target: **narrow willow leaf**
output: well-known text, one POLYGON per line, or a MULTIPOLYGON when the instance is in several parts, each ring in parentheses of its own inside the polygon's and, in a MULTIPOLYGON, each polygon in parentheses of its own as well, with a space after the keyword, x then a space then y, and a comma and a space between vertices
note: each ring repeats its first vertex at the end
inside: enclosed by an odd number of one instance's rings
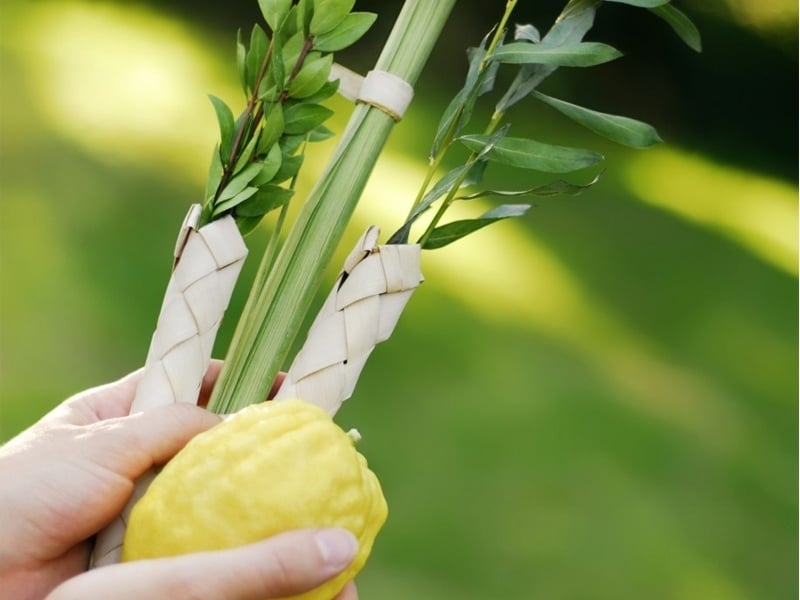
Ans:
MULTIPOLYGON (((602 155, 587 150, 546 144, 525 138, 505 138, 496 142, 488 151, 487 156, 489 160, 510 166, 547 172, 560 173, 570 172, 596 164, 603 159, 602 155)), ((475 152, 485 151, 489 139, 484 135, 471 135, 458 138, 466 147, 475 152)))
POLYGON ((646 8, 650 8, 659 7, 667 4, 672 0, 607 0, 605 1, 625 4, 637 7, 646 8))
POLYGON ((350 46, 361 38, 370 28, 377 18, 377 14, 366 12, 354 12, 347 15, 343 21, 333 29, 323 34, 317 35, 314 41, 314 49, 324 52, 337 52, 350 46))
POLYGON ((330 32, 343 22, 354 6, 356 0, 316 0, 313 15, 309 27, 309 31, 312 36, 318 36, 330 32))
POLYGON ((283 155, 279 144, 275 143, 261 162, 262 168, 258 175, 249 184, 258 187, 262 186, 272 181, 278 172, 283 161, 283 155))
POLYGON ((435 228, 423 245, 423 249, 434 249, 443 247, 497 221, 508 218, 523 216, 528 210, 531 205, 521 204, 519 205, 505 205, 499 206, 487 212, 475 219, 461 220, 452 222, 435 228))
POLYGON ((651 9, 652 12, 667 22, 681 39, 692 49, 697 52, 702 52, 702 44, 701 35, 698 29, 687 15, 677 8, 670 4, 666 4, 651 9))
POLYGON ((287 135, 302 135, 307 133, 319 126, 333 114, 332 110, 319 104, 309 104, 304 102, 288 107, 285 111, 285 120, 284 133, 287 135))
POLYGON ((253 195, 242 202, 236 207, 234 212, 236 217, 260 217, 273 210, 282 206, 288 202, 294 193, 294 190, 283 188, 277 185, 266 185, 259 189, 253 195))
MULTIPOLYGON (((258 174, 262 168, 262 164, 254 163, 249 165, 239 174, 232 178, 220 194, 217 200, 218 204, 234 197, 244 190, 248 185, 258 174)), ((216 214, 216 206, 215 211, 216 214)))
POLYGON ((449 192, 460 181, 464 182, 459 187, 467 187, 479 182, 482 178, 486 163, 482 158, 476 157, 472 161, 454 168, 446 173, 428 190, 420 201, 413 209, 402 226, 388 239, 387 244, 407 244, 411 228, 421 215, 425 212, 440 198, 449 192))
POLYGON ((232 197, 217 203, 214 208, 212 215, 213 219, 232 209, 254 195, 259 189, 255 187, 245 187, 245 188, 232 197))
MULTIPOLYGON (((484 67, 484 72, 480 74, 480 84, 475 91, 475 96, 481 96, 492 91, 496 80, 497 73, 501 64, 498 62, 492 62, 484 67)), ((471 106, 469 112, 466 112, 462 118, 464 122, 468 121, 471 117, 474 106, 471 106)), ((479 65, 485 56, 485 52, 481 51, 478 61, 479 65)), ((470 48, 467 55, 471 57, 472 53, 479 49, 475 48, 470 48)), ((472 62, 472 57, 469 61, 472 62)))
POLYGON ((208 202, 212 201, 220 184, 224 171, 222 162, 220 155, 219 144, 217 144, 214 149, 210 166, 204 196, 204 202, 208 202))
POLYGON ((551 46, 545 43, 537 44, 526 42, 513 42, 497 49, 492 55, 491 59, 504 63, 515 64, 544 64, 557 66, 578 67, 584 67, 593 66, 609 62, 622 56, 621 52, 609 45, 597 42, 581 42, 570 45, 558 46, 551 46))
POLYGON ((446 138, 453 135, 457 136, 461 132, 453 129, 457 120, 459 119, 467 93, 466 89, 461 89, 444 110, 436 131, 429 155, 431 159, 438 155, 440 149, 446 138))
POLYGON ((280 169, 274 177, 272 181, 277 184, 285 181, 293 177, 298 173, 303 161, 303 155, 298 155, 296 156, 284 156, 280 169))
POLYGON ((242 32, 240 28, 237 32, 236 49, 236 57, 237 69, 241 84, 244 91, 245 95, 249 95, 250 91, 248 87, 246 73, 246 58, 247 50, 242 40, 242 32))
MULTIPOLYGON (((593 0, 573 0, 564 9, 554 24, 543 38, 543 42, 551 46, 570 45, 580 42, 593 25, 596 12, 597 1, 593 0)), ((497 111, 503 113, 507 112, 511 106, 529 95, 536 87, 556 70, 557 66, 538 64, 526 64, 521 67, 508 89, 496 106, 497 111)))
POLYGON ((235 124, 233 114, 231 110, 225 102, 216 96, 210 95, 209 96, 215 111, 219 125, 221 138, 220 147, 220 152, 223 162, 227 161, 230 155, 232 147, 235 128, 235 124))
POLYGON ((473 107, 480 88, 479 82, 482 64, 486 54, 487 34, 478 47, 470 48, 467 53, 469 66, 464 85, 447 106, 439 122, 429 155, 431 158, 437 156, 442 145, 460 134, 462 128, 471 115, 470 103, 473 107))
POLYGON ((515 28, 514 40, 526 40, 533 43, 537 43, 541 42, 541 35, 538 29, 534 25, 530 24, 521 25, 517 24, 515 28))
POLYGON ((589 182, 585 184, 573 184, 564 180, 559 180, 538 186, 525 190, 495 190, 487 189, 464 195, 458 197, 459 200, 470 200, 483 197, 495 196, 504 197, 524 197, 528 196, 545 197, 549 197, 559 195, 576 195, 581 193, 598 182, 600 178, 599 174, 589 182))
POLYGON ((289 12, 291 5, 291 0, 258 0, 258 3, 265 20, 273 32, 278 31, 289 12))
POLYGON ((253 28, 251 34, 250 45, 246 56, 245 73, 248 89, 253 90, 257 89, 257 79, 269 45, 269 41, 265 32, 257 23, 253 28))
POLYGON ((319 91, 327 82, 333 59, 333 55, 329 54, 316 59, 306 62, 297 75, 290 83, 288 89, 290 97, 301 99, 312 95, 319 91))
POLYGON ((534 92, 534 97, 544 102, 576 122, 600 135, 620 144, 635 148, 648 148, 662 141, 654 127, 640 121, 625 117, 596 111, 545 95, 539 92, 534 92))

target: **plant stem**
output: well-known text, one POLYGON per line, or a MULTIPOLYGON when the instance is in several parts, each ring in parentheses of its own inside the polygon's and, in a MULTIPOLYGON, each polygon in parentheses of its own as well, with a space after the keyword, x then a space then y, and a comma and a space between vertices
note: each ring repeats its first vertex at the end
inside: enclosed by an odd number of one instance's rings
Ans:
MULTIPOLYGON (((455 181, 440 205, 435 215, 418 241, 423 247, 431 234, 453 202, 460 187, 469 174, 469 169, 462 176, 455 181)), ((452 127, 440 148, 438 153, 431 163, 420 191, 412 207, 410 214, 423 197, 436 169, 455 141, 454 134, 452 127)), ((505 11, 488 47, 480 68, 481 72, 487 67, 489 59, 497 46, 502 41, 508 21, 516 5, 517 0, 507 0, 505 11)), ((486 136, 494 133, 505 115, 502 111, 495 110, 484 132, 486 136)), ((477 153, 473 152, 467 160, 466 164, 476 161, 477 153)), ((454 123, 459 120, 455 118, 454 123)))
MULTIPOLYGON (((366 104, 358 104, 331 160, 303 206, 263 287, 252 290, 209 404, 211 410, 222 413, 234 411, 265 398, 279 369, 283 366, 333 252, 341 239, 371 172, 394 124, 390 116, 366 104)), ((375 68, 395 74, 414 85, 454 5, 456 0, 407 0, 404 5, 375 68)))

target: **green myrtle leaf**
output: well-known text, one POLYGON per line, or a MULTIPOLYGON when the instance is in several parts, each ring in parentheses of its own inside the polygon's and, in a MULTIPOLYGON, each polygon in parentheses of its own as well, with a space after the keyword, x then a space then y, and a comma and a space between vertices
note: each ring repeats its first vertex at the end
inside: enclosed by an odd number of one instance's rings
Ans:
POLYGON ((259 217, 264 215, 274 209, 280 207, 289 202, 295 190, 283 188, 277 185, 265 185, 259 189, 251 196, 236 206, 234 213, 236 217, 259 217))
POLYGON ((559 195, 576 195, 581 193, 598 182, 600 178, 599 174, 589 182, 585 184, 573 184, 564 180, 558 180, 545 184, 524 190, 496 190, 488 189, 478 191, 457 197, 460 200, 470 200, 485 197, 495 196, 502 197, 524 197, 528 196, 543 197, 549 197, 559 195))
POLYGON ((486 150, 489 139, 487 135, 471 135, 458 138, 465 146, 474 152, 485 151, 489 160, 514 167, 536 170, 544 172, 563 173, 574 171, 596 164, 603 159, 602 155, 588 150, 552 145, 525 138, 504 138, 497 141, 486 150))
POLYGON ((230 210, 254 195, 259 189, 255 187, 245 187, 245 188, 230 198, 217 202, 212 213, 212 218, 217 217, 230 210))
POLYGON ((239 155, 233 170, 234 175, 238 173, 247 166, 250 162, 254 155, 258 141, 258 136, 253 136, 239 155))
POLYGON ((662 141, 654 127, 644 123, 630 118, 596 111, 545 95, 539 92, 534 92, 533 96, 544 102, 576 122, 600 135, 620 144, 635 148, 648 148, 662 141))
POLYGON ((332 97, 338 90, 341 80, 337 79, 332 81, 328 81, 314 94, 303 99, 304 102, 309 103, 319 104, 332 97))
POLYGON ((280 102, 272 104, 265 120, 261 136, 259 142, 259 152, 262 153, 273 146, 280 138, 283 134, 284 130, 284 111, 280 102))
POLYGON ((259 90, 259 98, 263 98, 267 95, 267 91, 271 88, 274 90, 282 90, 285 84, 286 72, 284 61, 284 47, 280 35, 274 35, 273 40, 272 55, 268 72, 259 90))
POLYGON ((289 96, 293 98, 304 98, 312 95, 319 91, 327 82, 333 59, 333 55, 329 54, 305 62, 303 66, 297 75, 289 84, 289 96))
POLYGON ((309 31, 312 36, 316 36, 324 34, 336 28, 346 17, 350 12, 355 4, 355 0, 316 0, 314 8, 314 12, 309 27, 309 31))
POLYGON ((291 0, 258 0, 258 3, 265 20, 273 32, 278 31, 289 12, 292 3, 291 0))
POLYGON ((522 41, 509 43, 495 50, 491 57, 492 60, 512 64, 542 64, 572 67, 585 67, 597 65, 609 62, 622 56, 621 52, 609 45, 597 42, 580 42, 570 45, 552 46, 544 42, 537 44, 522 41))
POLYGON ((310 104, 303 102, 286 108, 285 113, 285 122, 284 133, 287 135, 302 135, 307 133, 319 126, 333 114, 332 110, 319 104, 310 104))
POLYGON ((368 12, 354 12, 347 15, 341 23, 331 30, 323 34, 317 35, 314 41, 314 49, 324 52, 337 52, 350 46, 361 38, 370 28, 377 18, 377 14, 368 12))
POLYGON ((246 57, 247 51, 242 39, 242 32, 240 28, 237 32, 236 49, 236 57, 237 69, 241 84, 245 94, 249 93, 246 74, 246 57))
POLYGON ((304 39, 309 33, 311 20, 315 9, 314 4, 314 0, 299 0, 296 6, 296 31, 301 34, 304 39))
MULTIPOLYGON (((254 163, 249 165, 238 174, 231 179, 222 191, 217 199, 217 204, 235 197, 245 189, 248 185, 258 174, 262 168, 261 163, 254 163)), ((217 207, 214 208, 216 213, 217 207)))
POLYGON ((279 144, 275 143, 261 162, 262 168, 258 175, 249 184, 254 186, 259 187, 271 182, 278 172, 281 166, 283 159, 283 155, 279 144))
POLYGON ((284 155, 280 169, 274 177, 272 182, 277 184, 285 181, 293 177, 298 173, 303 161, 303 155, 287 156, 284 155))
POLYGON ((515 205, 501 205, 487 212, 475 219, 459 220, 434 228, 427 240, 423 243, 422 248, 427 249, 434 249, 443 247, 497 221, 509 218, 523 216, 531 206, 527 204, 517 204, 515 205))
POLYGON ((292 72, 302 52, 306 39, 302 31, 299 31, 284 41, 282 45, 282 59, 283 71, 288 74, 292 72))
POLYGON ((221 182, 224 171, 223 165, 220 156, 219 144, 217 144, 214 149, 208 175, 204 196, 204 202, 208 202, 212 201, 221 182))
POLYGON ((323 125, 320 125, 310 132, 308 136, 308 142, 320 142, 329 139, 335 135, 333 131, 323 125))
POLYGON ((285 158, 286 157, 294 155, 297 151, 306 141, 306 135, 295 135, 291 136, 287 135, 282 138, 280 142, 282 152, 285 158))
POLYGON ((667 4, 672 0, 607 0, 605 1, 626 4, 632 6, 644 8, 650 8, 659 7, 667 4))
POLYGON ((264 30, 257 24, 253 28, 251 35, 250 46, 246 54, 245 75, 248 89, 253 90, 257 90, 257 79, 269 45, 269 40, 264 30))
POLYGON ((688 16, 677 8, 670 4, 665 4, 651 9, 652 12, 663 19, 690 48, 698 53, 702 51, 702 44, 701 35, 698 29, 688 16))
POLYGON ((221 139, 220 146, 220 152, 223 162, 227 162, 231 152, 235 128, 235 124, 233 114, 231 110, 225 102, 216 96, 210 95, 209 96, 215 111, 219 125, 221 139))
POLYGON ((240 217, 235 219, 236 224, 239 231, 242 236, 245 236, 251 233, 255 230, 262 220, 263 217, 259 217, 247 218, 240 217))

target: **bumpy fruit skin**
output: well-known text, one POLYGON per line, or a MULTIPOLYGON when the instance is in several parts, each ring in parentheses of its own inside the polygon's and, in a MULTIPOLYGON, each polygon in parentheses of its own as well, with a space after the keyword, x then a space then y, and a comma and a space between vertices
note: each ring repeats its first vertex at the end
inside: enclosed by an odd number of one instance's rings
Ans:
POLYGON ((353 440, 320 408, 300 400, 287 400, 250 406, 194 439, 166 465, 133 509, 125 536, 122 557, 123 561, 161 557, 240 546, 295 528, 340 527, 350 530, 359 540, 359 551, 350 566, 336 578, 309 592, 295 596, 290 600, 330 600, 364 566, 377 534, 387 517, 387 506, 378 481, 362 455, 356 451, 353 440))

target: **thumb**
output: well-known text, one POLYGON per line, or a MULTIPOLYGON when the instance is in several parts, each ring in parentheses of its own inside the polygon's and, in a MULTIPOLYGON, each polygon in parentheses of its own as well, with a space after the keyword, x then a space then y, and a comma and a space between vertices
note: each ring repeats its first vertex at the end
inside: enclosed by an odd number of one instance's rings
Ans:
POLYGON ((200 553, 162 559, 129 562, 93 570, 67 581, 51 593, 46 600, 75 600, 85 598, 113 598, 120 600, 191 598, 198 600, 260 600, 284 598, 312 590, 344 570, 352 560, 357 550, 357 541, 349 531, 338 529, 298 530, 280 534, 260 542, 228 550, 200 553))
POLYGON ((154 408, 128 416, 109 419, 85 426, 83 447, 97 465, 130 479, 136 479, 154 466, 164 464, 181 449, 192 437, 220 423, 220 417, 205 410, 189 404, 174 404, 154 408))

